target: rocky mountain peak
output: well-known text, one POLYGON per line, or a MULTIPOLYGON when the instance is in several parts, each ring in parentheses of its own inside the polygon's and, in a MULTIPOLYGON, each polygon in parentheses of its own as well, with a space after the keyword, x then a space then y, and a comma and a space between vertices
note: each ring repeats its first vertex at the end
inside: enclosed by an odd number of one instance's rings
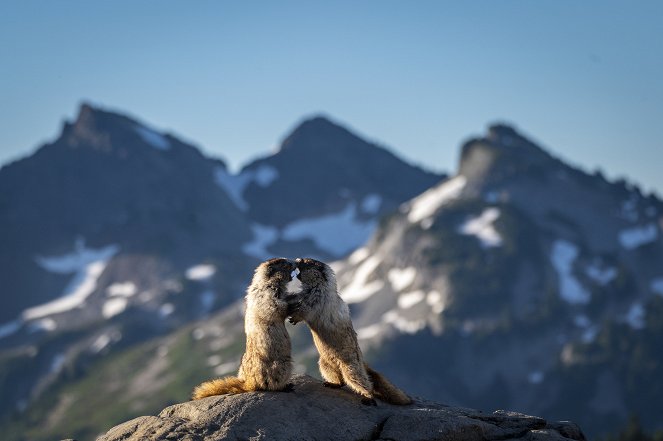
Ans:
POLYGON ((78 115, 74 121, 65 123, 60 139, 68 148, 86 148, 106 152, 115 151, 118 147, 125 148, 133 148, 146 145, 154 149, 163 151, 171 149, 172 141, 169 136, 158 132, 135 120, 124 115, 96 107, 89 103, 85 102, 80 105, 78 115))
POLYGON ((521 174, 533 174, 540 173, 543 168, 559 166, 561 163, 532 141, 520 133, 514 128, 505 124, 494 124, 489 126, 486 136, 469 139, 462 148, 459 166, 459 173, 465 176, 471 184, 478 186, 485 183, 496 182, 521 174))
POLYGON ((291 150, 298 151, 313 151, 317 153, 324 152, 355 153, 367 144, 366 142, 345 128, 333 122, 325 116, 318 115, 303 121, 286 137, 282 144, 281 149, 285 151, 291 150))
POLYGON ((458 439, 473 441, 514 439, 537 440, 585 440, 584 435, 577 425, 567 422, 548 422, 543 419, 513 412, 499 411, 489 414, 469 409, 452 407, 424 400, 417 400, 410 406, 393 406, 381 403, 376 407, 363 406, 352 393, 345 389, 335 390, 322 387, 322 383, 307 376, 293 377, 294 391, 289 393, 259 392, 211 397, 168 407, 157 416, 146 416, 137 418, 115 427, 99 438, 100 441, 178 439, 202 439, 210 441, 230 439, 326 439, 419 440, 458 439))

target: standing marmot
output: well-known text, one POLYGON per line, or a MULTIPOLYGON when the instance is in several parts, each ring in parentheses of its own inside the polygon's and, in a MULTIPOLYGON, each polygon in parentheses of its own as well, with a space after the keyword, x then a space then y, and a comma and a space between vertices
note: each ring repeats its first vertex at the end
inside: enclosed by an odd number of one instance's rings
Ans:
POLYGON ((290 320, 292 324, 303 319, 310 327, 315 345, 320 355, 319 364, 320 372, 325 381, 325 387, 340 387, 346 384, 357 393, 361 395, 363 404, 375 405, 375 397, 392 404, 404 405, 413 402, 408 396, 389 382, 386 378, 372 369, 365 363, 350 316, 348 305, 339 296, 334 272, 328 265, 313 259, 295 259, 300 272, 298 276, 302 283, 302 291, 297 297, 298 302, 290 320))
POLYGON ((285 300, 287 293, 286 285, 292 280, 292 274, 296 269, 295 263, 284 258, 275 258, 262 263, 257 267, 251 283, 247 290, 245 320, 246 350, 242 358, 237 377, 230 376, 205 382, 195 388, 192 395, 193 400, 215 395, 231 394, 260 390, 281 391, 293 388, 288 383, 292 372, 291 345, 284 321, 289 314, 288 305, 285 300))

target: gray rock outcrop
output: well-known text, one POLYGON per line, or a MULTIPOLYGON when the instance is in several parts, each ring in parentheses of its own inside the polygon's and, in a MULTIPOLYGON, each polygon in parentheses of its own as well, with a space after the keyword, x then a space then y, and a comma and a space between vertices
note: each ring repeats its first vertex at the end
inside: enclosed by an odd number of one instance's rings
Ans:
POLYGON ((209 441, 244 439, 259 440, 459 440, 466 441, 519 439, 524 440, 585 440, 584 434, 576 424, 568 422, 548 422, 541 418, 503 411, 486 414, 475 410, 448 406, 420 399, 408 406, 394 406, 379 402, 377 407, 362 405, 358 397, 345 389, 334 390, 323 387, 321 382, 308 376, 295 376, 293 380, 294 392, 261 392, 220 396, 174 405, 165 409, 157 416, 143 416, 114 427, 96 441, 169 440, 209 441))

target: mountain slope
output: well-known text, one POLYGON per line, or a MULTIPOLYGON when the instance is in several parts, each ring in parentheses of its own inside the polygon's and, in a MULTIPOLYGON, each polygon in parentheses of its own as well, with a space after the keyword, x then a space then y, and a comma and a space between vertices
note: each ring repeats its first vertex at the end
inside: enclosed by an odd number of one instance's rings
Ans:
MULTIPOLYGON (((363 157, 361 176, 351 155, 337 155, 335 165, 340 175, 351 169, 357 174, 344 183, 343 204, 328 205, 339 191, 338 183, 300 186, 301 168, 313 176, 321 176, 330 169, 327 161, 309 162, 301 146, 282 158, 287 148, 253 163, 237 176, 228 174, 224 162, 204 156, 197 148, 121 114, 83 104, 75 121, 65 124, 58 139, 39 148, 35 154, 0 168, 0 278, 3 282, 0 307, 0 419, 16 421, 21 428, 34 416, 59 408, 61 414, 49 417, 54 431, 59 417, 71 424, 67 401, 90 382, 106 360, 122 359, 191 322, 208 316, 241 297, 257 260, 275 253, 294 256, 315 252, 324 256, 342 256, 371 235, 380 215, 442 178, 408 165, 384 149, 368 143, 326 120, 303 124, 290 138, 306 133, 304 145, 314 147, 334 145, 363 157), (407 192, 381 192, 374 181, 385 161, 399 174, 391 179, 407 192), (271 216, 256 218, 260 206, 273 204, 271 216), (307 235, 316 232, 314 241, 307 235)), ((152 405, 160 406, 174 395, 155 393, 152 405)), ((107 402, 92 390, 83 400, 107 402)), ((97 424, 105 418, 90 415, 89 424, 97 424)))
MULTIPOLYGON (((378 365, 415 393, 426 393, 444 401, 486 408, 493 406, 516 408, 557 418, 574 418, 591 433, 599 428, 610 429, 632 409, 645 414, 650 407, 660 408, 659 398, 636 405, 633 394, 646 392, 626 380, 644 367, 624 366, 617 373, 604 356, 599 371, 587 367, 597 360, 578 362, 577 347, 610 346, 601 340, 616 326, 631 330, 624 335, 646 335, 660 319, 650 315, 662 293, 658 287, 663 276, 663 240, 661 236, 663 205, 655 196, 643 196, 638 189, 622 183, 609 184, 600 176, 590 176, 557 160, 509 127, 493 126, 485 138, 472 139, 464 145, 457 175, 403 205, 363 247, 337 266, 342 295, 352 304, 358 334, 378 365), (573 391, 566 386, 569 377, 576 378, 573 391), (416 354, 429 354, 424 361, 416 354)), ((661 375, 661 356, 646 351, 645 359, 654 361, 653 371, 661 375)), ((633 341, 631 347, 644 347, 633 341)))
POLYGON ((398 205, 442 180, 443 176, 428 172, 404 162, 386 149, 366 141, 322 116, 303 121, 286 137, 278 151, 272 155, 258 159, 245 166, 238 175, 232 176, 220 172, 218 179, 231 192, 237 194, 236 201, 239 207, 245 210, 253 223, 253 228, 259 238, 249 250, 254 255, 261 258, 271 255, 307 254, 327 258, 342 257, 366 241, 373 232, 381 216, 394 210, 398 205))

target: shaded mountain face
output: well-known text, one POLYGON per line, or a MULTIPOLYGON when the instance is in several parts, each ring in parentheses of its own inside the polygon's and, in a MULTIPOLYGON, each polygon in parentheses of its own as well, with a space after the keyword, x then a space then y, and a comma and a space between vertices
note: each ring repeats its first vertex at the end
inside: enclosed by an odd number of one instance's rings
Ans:
POLYGON ((663 374, 661 354, 653 349, 660 335, 663 271, 663 206, 660 200, 624 183, 609 183, 599 175, 590 176, 557 160, 509 127, 493 126, 485 137, 471 140, 463 146, 458 174, 405 204, 383 223, 370 242, 336 265, 343 298, 351 304, 358 335, 379 366, 414 393, 427 394, 447 402, 487 408, 494 406, 536 412, 555 418, 575 418, 591 433, 608 430, 633 412, 651 416, 646 424, 660 423, 649 410, 663 406, 660 393, 656 398, 646 384, 663 374), (618 354, 618 345, 640 354, 618 354))
POLYGON ((318 117, 302 122, 283 142, 276 154, 250 162, 238 175, 229 176, 220 170, 218 180, 231 193, 237 194, 236 203, 251 220, 257 239, 253 247, 249 246, 249 252, 261 258, 271 255, 292 255, 295 250, 304 255, 313 255, 328 259, 341 258, 368 240, 381 216, 392 211, 400 204, 442 180, 443 176, 428 172, 404 162, 386 149, 365 141, 347 130, 324 118, 318 117))
POLYGON ((381 215, 443 178, 404 163, 386 150, 365 142, 338 126, 320 118, 305 123, 293 132, 279 152, 250 164, 238 175, 228 174, 224 162, 204 156, 198 149, 169 134, 161 133, 131 118, 83 104, 75 121, 65 124, 59 137, 28 157, 0 168, 0 307, 0 418, 28 418, 44 401, 55 407, 61 385, 81 381, 95 363, 103 362, 108 354, 128 354, 138 346, 219 310, 242 297, 254 267, 263 257, 314 255, 337 258, 343 256, 370 237, 381 215), (335 181, 319 180, 315 186, 306 182, 335 170, 335 181), (384 167, 392 173, 390 190, 382 181, 384 167), (314 157, 308 156, 307 146, 317 151, 314 157), (351 170, 352 178, 341 178, 351 170))

